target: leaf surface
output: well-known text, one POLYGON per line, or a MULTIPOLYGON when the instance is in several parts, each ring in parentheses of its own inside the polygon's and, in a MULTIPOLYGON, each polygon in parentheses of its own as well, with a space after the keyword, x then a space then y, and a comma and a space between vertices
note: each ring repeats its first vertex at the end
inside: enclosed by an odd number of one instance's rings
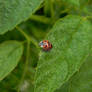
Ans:
POLYGON ((10 42, 5 42, 1 44, 0 45, 0 80, 1 80, 7 76, 17 65, 22 55, 23 51, 23 46, 21 45, 22 44, 16 41, 8 41, 10 42))
POLYGON ((80 5, 80 0, 61 0, 68 4, 79 7, 80 5))
POLYGON ((40 5, 43 0, 10 0, 12 1, 8 0, 0 0, 0 34, 3 34, 9 30, 12 30, 15 26, 16 28, 16 25, 23 21, 24 21, 30 17, 36 10, 40 5))
POLYGON ((49 34, 47 35, 46 40, 48 40, 52 43, 53 47, 51 50, 51 51, 46 52, 42 51, 40 54, 40 57, 37 69, 35 81, 35 92, 53 92, 63 84, 77 71, 78 71, 81 65, 85 60, 86 59, 91 48, 92 36, 92 32, 91 25, 89 21, 79 16, 71 15, 68 16, 63 19, 60 19, 54 26, 49 34))
POLYGON ((55 91, 56 92, 92 92, 92 55, 90 55, 87 59, 85 63, 84 63, 80 69, 71 79, 72 80, 67 81, 69 82, 67 83, 60 88, 59 90, 55 91))
POLYGON ((80 9, 84 7, 84 6, 88 6, 86 5, 92 0, 60 0, 62 1, 66 4, 70 6, 76 7, 76 9, 79 9, 80 7, 80 9))

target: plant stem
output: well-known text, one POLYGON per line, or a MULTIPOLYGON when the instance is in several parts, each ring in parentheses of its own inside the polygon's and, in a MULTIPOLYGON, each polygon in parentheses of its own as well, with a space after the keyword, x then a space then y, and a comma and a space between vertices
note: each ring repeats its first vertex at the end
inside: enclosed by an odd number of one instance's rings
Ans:
POLYGON ((44 3, 44 13, 47 17, 49 15, 50 9, 50 5, 49 0, 45 0, 44 3))
POLYGON ((30 38, 29 37, 20 27, 16 26, 16 29, 29 41, 30 41, 30 38))
POLYGON ((60 12, 60 14, 67 13, 72 9, 70 8, 68 8, 60 12))
POLYGON ((37 15, 33 15, 29 18, 32 20, 34 20, 45 24, 49 24, 50 22, 50 18, 48 18, 44 16, 37 15))
POLYGON ((37 39, 35 39, 32 37, 31 37, 23 31, 20 27, 16 26, 16 28, 26 39, 29 43, 32 42, 38 49, 39 47, 38 46, 38 42, 35 40, 37 39))
POLYGON ((49 1, 51 6, 50 5, 51 17, 53 20, 55 13, 53 5, 53 0, 51 0, 49 1))
POLYGON ((28 40, 27 45, 26 57, 25 66, 23 74, 21 79, 19 85, 17 92, 20 92, 20 87, 24 80, 27 72, 27 70, 29 58, 30 53, 29 55, 30 48, 30 44, 28 40))

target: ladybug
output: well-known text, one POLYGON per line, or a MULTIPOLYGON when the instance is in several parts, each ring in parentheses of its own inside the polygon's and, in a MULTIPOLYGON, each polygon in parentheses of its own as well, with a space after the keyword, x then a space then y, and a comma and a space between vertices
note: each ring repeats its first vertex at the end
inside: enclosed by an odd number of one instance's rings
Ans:
POLYGON ((48 40, 44 40, 40 42, 39 45, 42 49, 43 48, 44 51, 48 51, 51 50, 52 46, 52 45, 48 40))

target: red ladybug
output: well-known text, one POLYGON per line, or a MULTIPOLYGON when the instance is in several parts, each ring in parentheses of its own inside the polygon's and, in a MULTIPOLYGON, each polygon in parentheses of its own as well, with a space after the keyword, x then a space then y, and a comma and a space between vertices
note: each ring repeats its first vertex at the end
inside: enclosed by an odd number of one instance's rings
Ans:
POLYGON ((39 44, 41 48, 43 48, 44 51, 48 51, 51 50, 52 46, 52 45, 48 40, 44 40, 39 43, 39 44))

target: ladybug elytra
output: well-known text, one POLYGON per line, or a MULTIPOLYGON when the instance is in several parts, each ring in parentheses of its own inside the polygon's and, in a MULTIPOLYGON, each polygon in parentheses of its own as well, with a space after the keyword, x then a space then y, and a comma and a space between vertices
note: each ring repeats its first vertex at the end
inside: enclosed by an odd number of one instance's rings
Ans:
POLYGON ((52 45, 48 40, 44 40, 39 43, 39 44, 41 48, 43 48, 44 51, 48 51, 51 50, 52 46, 52 45))

